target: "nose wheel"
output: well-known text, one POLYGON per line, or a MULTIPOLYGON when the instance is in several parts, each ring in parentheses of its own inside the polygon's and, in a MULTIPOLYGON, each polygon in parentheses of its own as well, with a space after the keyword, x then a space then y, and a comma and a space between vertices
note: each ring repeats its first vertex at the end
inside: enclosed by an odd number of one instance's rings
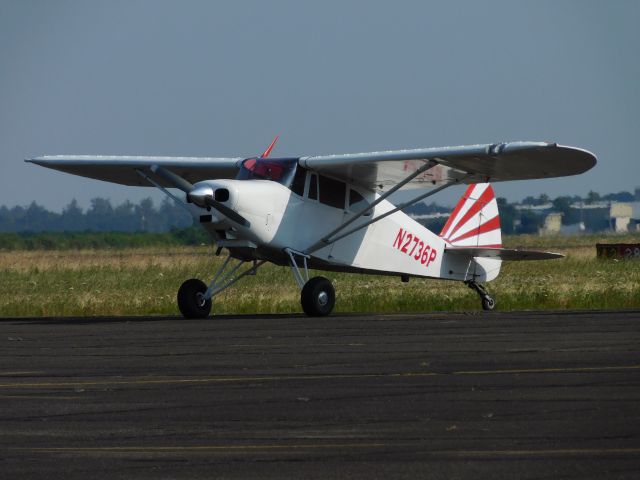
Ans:
POLYGON ((494 298, 490 295, 483 285, 479 284, 474 281, 466 281, 465 284, 470 288, 476 291, 481 298, 482 306, 483 310, 488 311, 493 311, 496 307, 496 302, 494 298))
POLYGON ((335 304, 335 291, 333 286, 327 278, 319 276, 311 279, 305 283, 301 291, 301 304, 304 311, 307 315, 312 317, 325 316, 330 314, 335 304))

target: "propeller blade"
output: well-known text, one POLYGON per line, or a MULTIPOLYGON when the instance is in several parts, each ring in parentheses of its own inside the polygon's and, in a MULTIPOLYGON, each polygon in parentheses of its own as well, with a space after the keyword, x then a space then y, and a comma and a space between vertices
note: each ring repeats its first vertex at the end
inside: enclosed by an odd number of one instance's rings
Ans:
POLYGON ((247 228, 250 224, 246 219, 236 212, 223 204, 217 201, 211 196, 205 197, 205 201, 207 205, 223 214, 225 216, 234 222, 239 224, 247 228))
MULTIPOLYGON (((183 191, 187 194, 187 198, 191 201, 198 200, 193 203, 202 206, 199 201, 203 201, 206 205, 218 211, 226 217, 234 222, 246 227, 250 225, 248 221, 238 213, 214 199, 212 195, 197 195, 198 191, 201 187, 197 189, 188 181, 176 174, 160 166, 155 165, 150 168, 153 172, 177 188, 183 191), (196 194, 192 198, 192 193, 196 194)), ((213 192, 208 188, 210 192, 213 192)))
POLYGON ((152 172, 153 172, 171 184, 175 187, 183 191, 187 194, 194 188, 192 184, 183 178, 176 174, 164 168, 154 164, 151 168, 152 172))

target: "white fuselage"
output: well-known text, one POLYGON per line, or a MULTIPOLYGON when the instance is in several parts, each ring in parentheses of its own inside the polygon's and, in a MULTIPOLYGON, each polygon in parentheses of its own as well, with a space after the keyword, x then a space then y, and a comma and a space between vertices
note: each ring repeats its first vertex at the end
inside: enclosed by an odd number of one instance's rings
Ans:
MULTIPOLYGON (((355 187, 347 187, 343 209, 328 205, 310 197, 309 177, 307 179, 304 193, 301 197, 279 183, 266 180, 216 180, 201 182, 197 185, 208 185, 213 189, 226 188, 229 192, 229 199, 223 203, 249 221, 249 227, 236 226, 213 211, 213 222, 211 230, 218 231, 225 230, 226 238, 250 241, 260 248, 260 256, 275 263, 282 263, 284 248, 304 252, 334 229, 355 216, 356 212, 363 208, 364 203, 349 205, 349 188, 355 187)), ((403 213, 399 211, 344 238, 311 253, 310 265, 331 270, 366 271, 391 275, 403 275, 461 280, 468 280, 472 268, 477 279, 485 281, 493 279, 498 274, 500 261, 485 259, 472 260, 445 254, 446 241, 403 213)), ((395 208, 390 202, 384 200, 375 206, 374 212, 356 220, 349 228, 360 225, 395 208)), ((359 194, 370 204, 380 195, 358 189, 359 194)))

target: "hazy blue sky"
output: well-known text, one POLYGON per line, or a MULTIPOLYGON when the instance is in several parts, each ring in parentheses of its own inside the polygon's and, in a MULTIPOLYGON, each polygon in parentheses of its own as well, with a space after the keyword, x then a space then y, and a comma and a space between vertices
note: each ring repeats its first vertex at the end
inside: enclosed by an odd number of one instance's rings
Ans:
POLYGON ((640 1, 481 1, 412 2, 332 1, 311 2, 115 1, 0 1, 0 205, 28 204, 32 199, 58 211, 75 196, 85 207, 94 196, 107 196, 117 203, 127 198, 137 200, 154 190, 122 187, 63 174, 24 163, 22 158, 45 154, 105 154, 249 156, 260 153, 277 132, 282 137, 273 155, 300 155, 527 140, 548 140, 589 149, 598 155, 599 166, 585 175, 563 179, 495 184, 497 194, 513 200, 545 192, 552 195, 631 190, 640 184, 638 145, 640 121, 640 1))

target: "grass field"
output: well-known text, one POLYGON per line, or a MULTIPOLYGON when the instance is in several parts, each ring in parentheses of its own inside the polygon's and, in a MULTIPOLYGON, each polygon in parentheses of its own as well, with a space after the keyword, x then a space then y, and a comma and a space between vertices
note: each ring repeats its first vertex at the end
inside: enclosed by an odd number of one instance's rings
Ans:
MULTIPOLYGON (((177 314, 176 292, 183 280, 193 277, 208 280, 221 259, 213 257, 213 247, 161 247, 106 250, 0 251, 0 316, 136 315, 153 314, 177 314)), ((501 276, 487 287, 495 296, 500 310, 548 309, 640 308, 640 261, 596 260, 595 243, 640 242, 639 236, 593 236, 559 237, 515 236, 503 239, 506 246, 536 248, 560 252, 566 255, 565 259, 536 262, 512 262, 503 264, 501 276)), ((438 310, 477 310, 481 307, 477 295, 461 283, 418 279, 403 284, 395 277, 322 273, 334 282, 337 296, 336 312, 416 312, 438 310)), ((238 284, 214 299, 213 313, 271 313, 300 312, 299 291, 288 268, 264 265, 255 276, 246 277, 238 284)))

